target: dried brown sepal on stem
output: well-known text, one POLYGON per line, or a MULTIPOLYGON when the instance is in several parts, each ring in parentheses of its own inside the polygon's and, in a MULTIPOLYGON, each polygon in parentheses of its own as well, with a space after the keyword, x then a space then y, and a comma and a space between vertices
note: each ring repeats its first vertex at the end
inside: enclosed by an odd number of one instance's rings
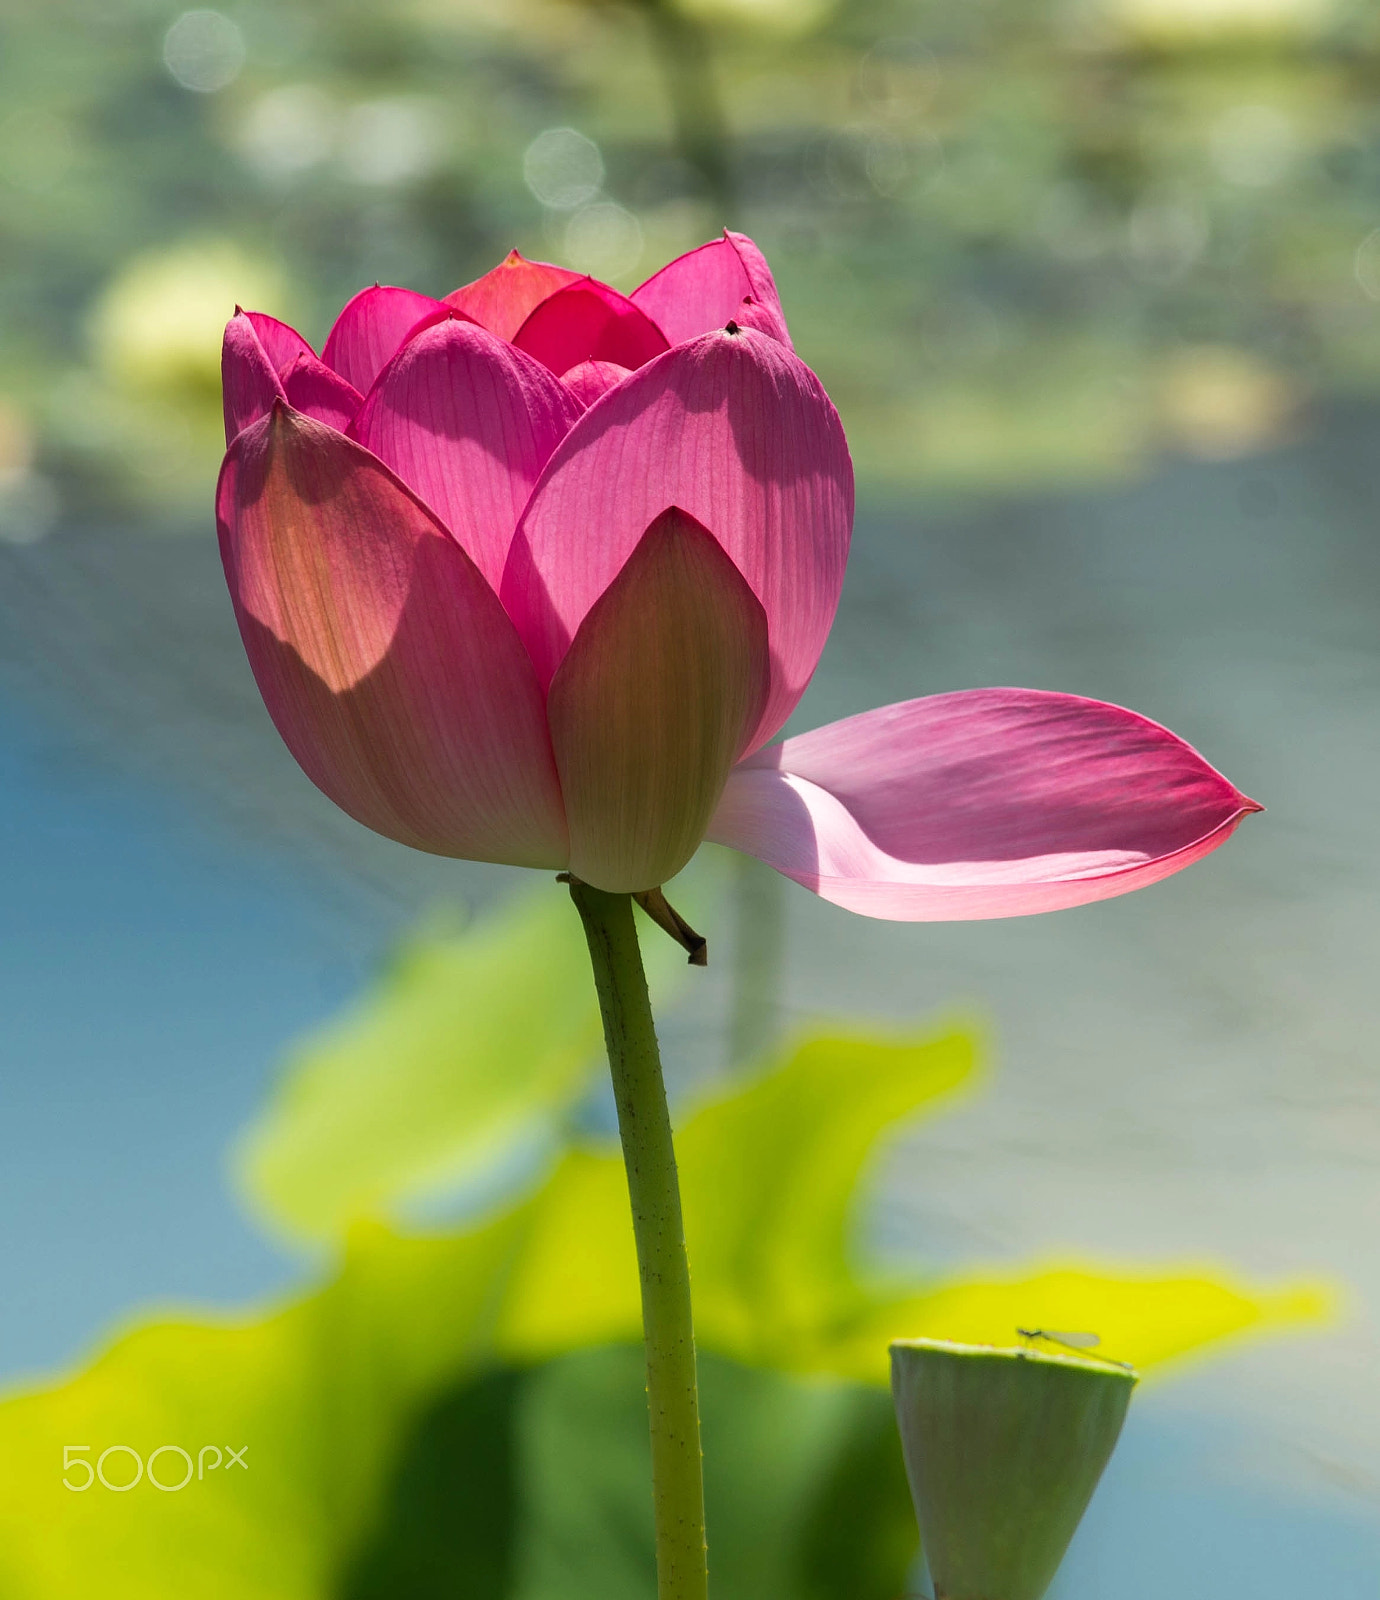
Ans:
MULTIPOLYGON (((688 963, 700 967, 707 967, 707 939, 695 931, 667 900, 660 887, 636 893, 632 897, 639 907, 661 928, 688 952, 688 963)), ((557 875, 557 881, 566 884, 579 883, 572 873, 564 872, 557 875)))

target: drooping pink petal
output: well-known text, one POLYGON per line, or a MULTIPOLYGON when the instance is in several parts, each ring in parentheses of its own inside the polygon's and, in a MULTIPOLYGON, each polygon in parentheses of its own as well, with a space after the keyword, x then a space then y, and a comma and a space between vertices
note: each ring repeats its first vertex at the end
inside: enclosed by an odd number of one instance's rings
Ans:
POLYGON ((707 837, 756 856, 829 900, 869 916, 899 920, 970 920, 1064 909, 1137 889, 1182 869, 1224 843, 1244 816, 1260 809, 1173 733, 1137 713, 1078 696, 1018 689, 986 689, 912 700, 849 718, 760 751, 734 770, 707 837))
POLYGON ((622 382, 580 418, 549 461, 516 534, 500 593, 548 683, 574 633, 660 511, 674 504, 708 528, 736 564, 766 610, 772 656, 772 694, 752 745, 768 739, 790 714, 814 669, 834 616, 844 572, 853 513, 852 467, 838 416, 813 373, 779 343, 755 332, 715 332, 676 348, 622 382))
POLYGON ((283 386, 276 370, 261 342, 250 315, 238 310, 225 328, 222 350, 222 388, 224 421, 227 445, 246 427, 267 413, 275 401, 285 398, 283 386))
POLYGON ((344 431, 361 407, 364 399, 354 388, 310 352, 305 352, 298 355, 283 377, 283 385, 288 403, 295 410, 344 431))
POLYGON ((582 274, 547 263, 528 261, 514 249, 502 263, 480 278, 446 295, 445 303, 459 310, 501 338, 511 341, 533 309, 542 301, 566 285, 580 280, 582 274))
POLYGON ((321 359, 363 395, 367 394, 375 379, 417 324, 427 317, 445 313, 446 307, 432 298, 404 288, 375 285, 356 294, 342 310, 328 336, 321 359))
POLYGON ((585 409, 606 392, 629 375, 629 369, 615 363, 602 361, 587 361, 569 370, 562 376, 562 381, 585 409))
POLYGON ((635 892, 659 886, 680 870, 695 852, 733 764, 759 719, 770 684, 766 616, 744 579, 713 537, 684 512, 672 507, 652 522, 623 568, 583 621, 550 687, 548 714, 570 829, 571 869, 579 878, 610 892, 635 892))
POLYGON ((342 434, 281 404, 239 436, 225 459, 217 499, 222 557, 244 644, 266 705, 284 741, 312 781, 354 818, 396 841, 437 854, 546 867, 564 866, 568 844, 541 693, 520 640, 487 582, 452 538, 379 461, 342 434))
POLYGON ((579 403, 543 365, 474 323, 451 316, 414 335, 380 376, 349 432, 384 462, 437 514, 497 590, 514 530, 543 466, 580 413, 579 403))
POLYGON ((586 277, 548 296, 531 313, 511 341, 543 363, 559 376, 588 361, 610 362, 635 370, 667 349, 669 343, 655 322, 623 295, 596 280, 586 277))
POLYGON ((254 327, 267 356, 281 376, 285 376, 300 355, 305 354, 314 358, 316 353, 308 342, 291 326, 267 314, 251 311, 245 313, 254 327))
POLYGON ((714 240, 674 260, 638 288, 629 297, 656 322, 673 345, 733 322, 771 335, 791 349, 791 341, 773 277, 764 257, 748 236, 726 231, 722 239, 714 240))

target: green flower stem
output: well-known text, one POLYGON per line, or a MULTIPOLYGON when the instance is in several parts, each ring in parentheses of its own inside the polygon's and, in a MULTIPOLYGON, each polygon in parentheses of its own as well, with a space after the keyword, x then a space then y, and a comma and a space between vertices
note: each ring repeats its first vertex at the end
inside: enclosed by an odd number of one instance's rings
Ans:
POLYGON ((572 879, 570 893, 583 922, 594 971, 614 1089, 629 1188, 641 1286, 652 1455, 652 1469, 659 1600, 707 1600, 707 1565, 697 1380, 689 1276, 672 1133, 657 1042, 630 895, 605 893, 572 879))

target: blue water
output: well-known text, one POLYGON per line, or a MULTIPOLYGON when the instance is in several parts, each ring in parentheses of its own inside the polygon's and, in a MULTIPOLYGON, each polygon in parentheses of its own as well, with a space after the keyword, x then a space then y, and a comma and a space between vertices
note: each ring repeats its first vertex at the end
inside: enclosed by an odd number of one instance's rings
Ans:
POLYGON ((259 1102, 283 1043, 333 1010, 359 979, 345 947, 307 888, 279 863, 250 857, 200 831, 175 801, 94 769, 53 730, 0 703, 0 1134, 0 1375, 50 1368, 84 1352, 110 1321, 149 1301, 233 1304, 288 1282, 300 1267, 269 1247, 240 1214, 224 1178, 226 1144, 259 1102))
POLYGON ((1133 1401, 1123 1436, 1049 1595, 1049 1600, 1373 1600, 1380 1591, 1380 1528, 1376 1505, 1352 1489, 1326 1484, 1310 1497, 1251 1471, 1263 1443, 1248 1424, 1217 1413, 1186 1409, 1170 1384, 1141 1390, 1133 1401))

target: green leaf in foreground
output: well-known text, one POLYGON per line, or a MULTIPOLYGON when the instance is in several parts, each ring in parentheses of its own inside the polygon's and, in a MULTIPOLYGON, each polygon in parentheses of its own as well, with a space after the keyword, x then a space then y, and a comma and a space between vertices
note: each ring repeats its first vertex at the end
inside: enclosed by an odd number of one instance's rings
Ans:
POLYGON ((298 1048, 268 1109, 244 1140, 239 1159, 244 1184, 256 1207, 280 1226, 305 1237, 329 1237, 349 1221, 427 1196, 492 1161, 542 1118, 560 1113, 584 1090, 597 1059, 599 1020, 578 925, 562 895, 549 892, 519 900, 459 938, 418 938, 403 948, 374 990, 346 1016, 298 1048))
MULTIPOLYGON (((411 1205, 453 1190, 500 1161, 519 1141, 551 1128, 585 1091, 602 1058, 599 1014, 580 925, 565 895, 548 886, 483 917, 461 936, 417 936, 401 948, 374 989, 344 1016, 296 1047, 268 1107, 242 1140, 237 1159, 241 1184, 253 1207, 276 1229, 305 1239, 330 1239, 359 1218, 400 1216, 411 1205)), ((684 963, 684 955, 666 939, 647 941, 652 984, 665 990, 684 963)))
MULTIPOLYGON (((637 1283, 621 1160, 613 1152, 571 1149, 529 1198, 452 1237, 404 1237, 375 1224, 354 1230, 335 1280, 283 1310, 235 1324, 181 1320, 136 1327, 69 1382, 0 1403, 0 1592, 9 1600, 63 1600, 92 1591, 112 1600, 407 1600, 442 1593, 457 1530, 436 1524, 451 1500, 424 1487, 442 1459, 451 1460, 454 1487, 490 1509, 475 1521, 475 1599, 553 1600, 557 1555, 573 1524, 598 1516, 600 1560, 560 1600, 612 1600, 646 1530, 644 1397, 636 1350, 614 1356, 593 1347, 637 1343, 637 1283), (223 1465, 173 1493, 141 1482, 128 1492, 63 1487, 64 1446, 129 1446, 145 1457, 161 1446, 247 1448, 247 1470, 223 1465)), ((875 1155, 901 1127, 970 1077, 974 1047, 961 1037, 893 1042, 833 1036, 803 1041, 775 1070, 685 1116, 679 1133, 686 1215, 707 1376, 705 1402, 713 1533, 724 1600, 872 1600, 855 1567, 862 1545, 821 1543, 820 1507, 885 1505, 896 1462, 857 1429, 868 1405, 883 1405, 888 1340, 927 1334, 1007 1344, 1016 1325, 1098 1328, 1109 1354, 1144 1365, 1245 1329, 1319 1315, 1316 1291, 1258 1292, 1205 1270, 1154 1274, 1075 1263, 902 1286, 877 1283, 858 1258, 853 1236, 875 1155)), ((878 1600, 894 1585, 900 1537, 894 1520, 876 1529, 878 1600)), ((156 1467, 162 1482, 177 1482, 182 1458, 166 1453, 156 1467)), ((121 1484, 133 1468, 129 1455, 109 1458, 106 1476, 121 1484)))
MULTIPOLYGON (((153 1323, 124 1335, 74 1381, 0 1404, 0 1595, 62 1600, 95 1591, 113 1600, 296 1600, 333 1594, 340 1565, 377 1517, 408 1421, 439 1394, 486 1368, 491 1359, 491 1324, 524 1223, 517 1211, 461 1238, 403 1240, 372 1228, 357 1235, 337 1278, 329 1286, 266 1318, 234 1324, 182 1320, 153 1323), (185 1451, 194 1467, 185 1488, 158 1489, 147 1472, 129 1491, 81 1485, 91 1475, 76 1466, 64 1474, 64 1459, 100 1462, 103 1451, 125 1445, 146 1462, 165 1445, 185 1451), (226 1459, 227 1450, 244 1451, 242 1468, 226 1459), (65 1458, 67 1447, 89 1447, 65 1458)), ((169 1450, 153 1464, 157 1482, 175 1486, 188 1470, 181 1456, 169 1450)), ((133 1456, 117 1450, 102 1470, 116 1486, 134 1477, 133 1456)))
MULTIPOLYGON (((1008 1344, 1017 1325, 1097 1329, 1107 1353, 1144 1367, 1253 1326, 1316 1318, 1328 1303, 1326 1294, 1308 1285, 1270 1293, 1235 1284, 1211 1265, 1145 1271, 1073 1261, 1027 1264, 1013 1270, 906 1284, 879 1280, 860 1258, 856 1240, 875 1161, 903 1129, 972 1080, 977 1051, 967 1035, 894 1041, 832 1034, 801 1040, 775 1069, 684 1117, 676 1136, 699 1340, 702 1346, 756 1364, 886 1384, 888 1342, 897 1337, 932 1336, 1008 1344)), ((632 1340, 640 1328, 635 1257, 619 1156, 576 1148, 566 1155, 533 1201, 530 1230, 497 1331, 503 1349, 519 1359, 541 1359, 574 1346, 632 1340)))
MULTIPOLYGON (((716 1600, 895 1600, 916 1552, 918 1540, 890 1403, 881 1392, 854 1385, 804 1380, 705 1355, 700 1375, 712 1581, 716 1600)), ((650 1466, 640 1348, 616 1345, 565 1356, 532 1370, 520 1414, 524 1486, 529 1509, 521 1543, 513 1600, 642 1600, 655 1591, 654 1546, 647 1485, 650 1466)))

